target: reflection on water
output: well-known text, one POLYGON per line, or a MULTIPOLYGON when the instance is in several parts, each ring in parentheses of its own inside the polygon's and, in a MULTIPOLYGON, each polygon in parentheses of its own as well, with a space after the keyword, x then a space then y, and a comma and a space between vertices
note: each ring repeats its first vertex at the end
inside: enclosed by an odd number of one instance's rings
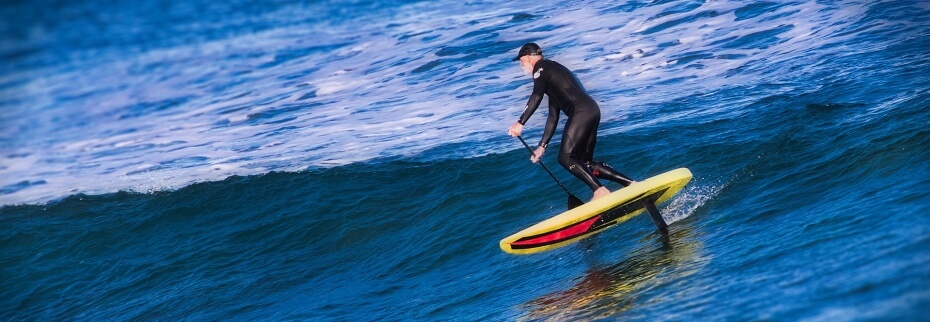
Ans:
POLYGON ((570 320, 600 318, 611 316, 627 311, 645 302, 654 303, 666 300, 662 298, 649 298, 649 291, 663 286, 689 276, 698 271, 706 262, 701 255, 702 244, 694 240, 694 230, 688 226, 672 231, 669 237, 649 236, 654 240, 658 238, 658 242, 645 244, 616 263, 607 263, 592 257, 592 251, 585 254, 590 268, 577 283, 569 288, 544 295, 525 304, 522 309, 529 313, 523 318, 531 320, 543 319, 562 320, 570 320))

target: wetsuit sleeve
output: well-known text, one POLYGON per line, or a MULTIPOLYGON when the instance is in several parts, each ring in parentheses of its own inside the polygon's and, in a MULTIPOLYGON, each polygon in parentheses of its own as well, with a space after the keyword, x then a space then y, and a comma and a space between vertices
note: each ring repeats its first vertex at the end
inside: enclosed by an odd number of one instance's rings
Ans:
POLYGON ((559 120, 560 114, 560 109, 559 104, 557 99, 550 97, 549 102, 549 109, 548 116, 545 128, 539 145, 543 147, 548 147, 548 145, 555 132, 559 120))
POLYGON ((540 104, 545 93, 550 73, 546 72, 544 68, 542 68, 543 61, 537 62, 537 67, 538 67, 534 73, 534 88, 523 113, 518 122, 523 125, 524 125, 536 110, 540 104))

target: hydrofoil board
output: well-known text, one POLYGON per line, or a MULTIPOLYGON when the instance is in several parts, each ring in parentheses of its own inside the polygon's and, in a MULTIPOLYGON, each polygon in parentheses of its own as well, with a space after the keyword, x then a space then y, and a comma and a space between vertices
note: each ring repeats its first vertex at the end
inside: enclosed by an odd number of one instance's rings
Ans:
POLYGON ((574 208, 527 228, 500 241, 500 246, 503 251, 513 254, 532 254, 557 248, 571 243, 627 220, 645 211, 647 206, 658 205, 667 201, 680 191, 692 179, 692 173, 687 168, 680 168, 632 184, 608 195, 574 208))

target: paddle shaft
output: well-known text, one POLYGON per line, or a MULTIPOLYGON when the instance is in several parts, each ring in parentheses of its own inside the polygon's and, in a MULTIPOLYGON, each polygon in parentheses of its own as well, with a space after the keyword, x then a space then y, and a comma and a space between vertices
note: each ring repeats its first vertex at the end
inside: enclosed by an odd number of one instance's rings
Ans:
MULTIPOLYGON (((579 199, 573 195, 554 175, 542 161, 540 156, 538 162, 542 167, 568 195, 572 198, 579 199)), ((516 136, 524 146, 531 154, 535 156, 535 153, 525 141, 523 140, 521 136, 516 136)))

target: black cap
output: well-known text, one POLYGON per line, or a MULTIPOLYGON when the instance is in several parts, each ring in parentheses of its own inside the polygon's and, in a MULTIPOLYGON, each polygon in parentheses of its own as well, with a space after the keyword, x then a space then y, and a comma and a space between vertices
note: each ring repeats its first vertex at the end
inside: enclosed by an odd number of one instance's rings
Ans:
POLYGON ((542 55, 543 53, 541 48, 537 44, 533 43, 525 43, 521 48, 516 58, 513 59, 513 61, 517 61, 522 57, 528 55, 542 55))

